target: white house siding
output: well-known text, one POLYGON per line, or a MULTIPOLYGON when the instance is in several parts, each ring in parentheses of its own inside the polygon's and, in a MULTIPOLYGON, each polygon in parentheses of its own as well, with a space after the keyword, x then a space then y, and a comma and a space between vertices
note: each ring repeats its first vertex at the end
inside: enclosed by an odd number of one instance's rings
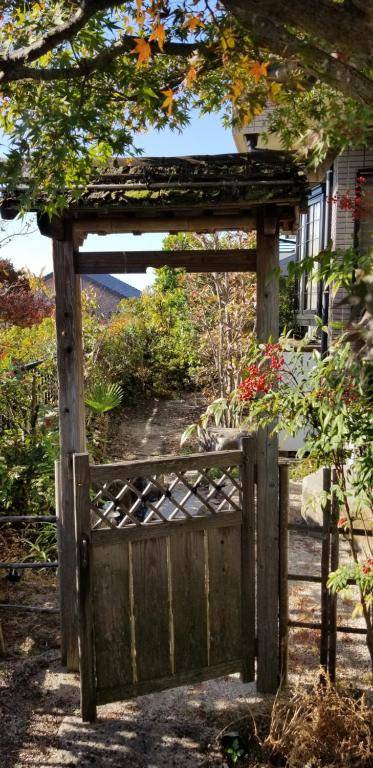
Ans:
MULTIPOLYGON (((373 149, 362 149, 346 151, 336 158, 333 167, 333 197, 343 195, 350 191, 353 197, 358 172, 364 173, 364 169, 373 169, 373 149)), ((339 206, 333 203, 331 214, 331 236, 334 249, 347 249, 355 245, 355 222, 351 212, 340 210, 339 206)), ((344 297, 340 290, 332 302, 330 318, 332 322, 347 322, 349 317, 349 306, 340 303, 344 297)), ((364 222, 365 234, 368 226, 369 222, 364 222)), ((373 234, 373 215, 372 217, 371 228, 373 234)))

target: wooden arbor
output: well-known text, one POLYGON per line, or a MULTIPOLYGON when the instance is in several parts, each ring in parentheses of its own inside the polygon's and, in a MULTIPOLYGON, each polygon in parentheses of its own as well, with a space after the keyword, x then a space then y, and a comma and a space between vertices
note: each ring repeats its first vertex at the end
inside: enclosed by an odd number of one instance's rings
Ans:
MULTIPOLYGON (((60 569, 63 660, 71 670, 78 667, 74 533, 73 456, 85 450, 83 355, 81 316, 80 274, 145 272, 147 267, 166 265, 185 268, 190 271, 252 271, 257 273, 257 336, 261 342, 278 336, 279 311, 278 278, 278 234, 280 228, 290 231, 294 229, 299 207, 305 200, 306 182, 303 172, 287 153, 256 150, 248 154, 139 159, 117 162, 93 181, 77 203, 75 195, 60 216, 49 219, 44 213, 37 213, 40 232, 53 239, 61 454, 57 482, 60 517, 60 569), (80 249, 87 234, 198 231, 253 230, 257 232, 257 249, 248 251, 108 252, 87 252, 80 249)), ((278 441, 264 430, 259 434, 257 459, 258 517, 257 575, 260 594, 267 594, 267 600, 259 603, 257 619, 258 657, 265 660, 258 671, 258 688, 264 692, 276 688, 278 668, 278 651, 274 638, 278 637, 278 441)), ((1 214, 4 219, 15 218, 19 209, 17 189, 12 195, 5 195, 1 203, 1 214)))

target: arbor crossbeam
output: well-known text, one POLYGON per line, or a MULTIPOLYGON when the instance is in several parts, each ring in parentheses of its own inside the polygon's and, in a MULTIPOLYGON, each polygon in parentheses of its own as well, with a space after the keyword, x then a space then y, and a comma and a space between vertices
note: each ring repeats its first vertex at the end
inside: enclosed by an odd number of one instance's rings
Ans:
POLYGON ((74 261, 76 274, 106 274, 110 273, 123 274, 137 274, 145 273, 148 267, 156 269, 166 265, 173 268, 183 268, 188 272, 200 273, 205 272, 240 272, 245 271, 256 272, 256 249, 224 249, 218 250, 208 250, 149 251, 75 252, 74 261))

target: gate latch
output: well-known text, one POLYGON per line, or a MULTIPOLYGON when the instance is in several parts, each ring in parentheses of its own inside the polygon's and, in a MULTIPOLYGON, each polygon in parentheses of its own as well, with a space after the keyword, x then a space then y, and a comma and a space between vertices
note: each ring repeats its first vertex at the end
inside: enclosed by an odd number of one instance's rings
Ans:
POLYGON ((88 561, 89 543, 87 537, 83 536, 81 540, 81 565, 82 569, 86 569, 88 566, 88 561))

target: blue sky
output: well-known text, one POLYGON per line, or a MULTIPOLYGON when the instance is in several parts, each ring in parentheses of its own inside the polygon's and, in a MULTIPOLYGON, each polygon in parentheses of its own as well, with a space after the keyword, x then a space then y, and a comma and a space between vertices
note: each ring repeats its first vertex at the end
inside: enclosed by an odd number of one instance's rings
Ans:
MULTIPOLYGON (((193 154, 213 154, 236 151, 231 132, 223 128, 219 116, 213 115, 202 118, 196 115, 181 134, 167 130, 142 134, 136 143, 143 148, 145 156, 179 156, 193 154)), ((16 267, 27 267, 36 274, 51 271, 52 264, 51 251, 51 239, 41 236, 37 229, 34 233, 21 237, 14 237, 10 244, 1 248, 1 258, 10 258, 16 267)), ((139 237, 127 234, 107 236, 103 238, 98 236, 89 236, 85 242, 83 250, 152 250, 161 248, 164 234, 145 234, 139 237)), ((152 282, 152 274, 150 270, 146 275, 118 275, 121 279, 141 289, 152 282)), ((16 221, 12 226, 15 232, 21 225, 16 221)))

